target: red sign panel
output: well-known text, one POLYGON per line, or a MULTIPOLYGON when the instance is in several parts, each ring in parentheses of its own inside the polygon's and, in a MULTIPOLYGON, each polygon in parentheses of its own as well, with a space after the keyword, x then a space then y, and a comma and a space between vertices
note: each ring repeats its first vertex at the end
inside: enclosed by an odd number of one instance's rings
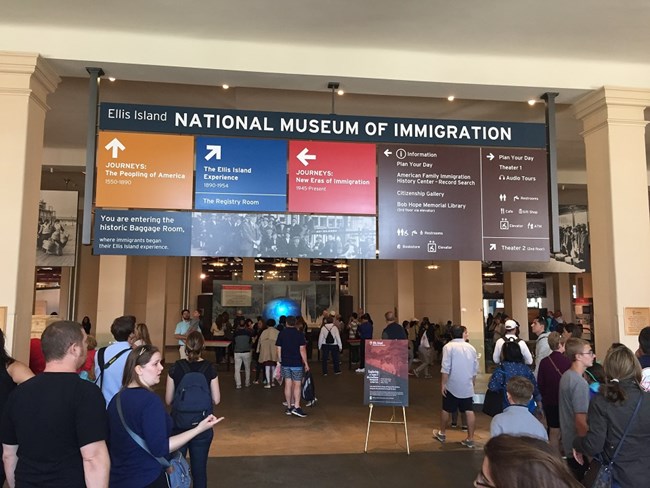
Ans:
POLYGON ((289 212, 376 215, 376 166, 375 145, 369 144, 321 142, 305 141, 289 141, 289 179, 288 206, 289 212))

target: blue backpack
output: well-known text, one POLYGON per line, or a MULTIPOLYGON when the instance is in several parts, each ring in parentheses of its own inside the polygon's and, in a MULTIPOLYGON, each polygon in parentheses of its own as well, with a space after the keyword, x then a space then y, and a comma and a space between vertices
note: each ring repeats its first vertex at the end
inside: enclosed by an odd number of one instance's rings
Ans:
POLYGON ((210 386, 205 374, 211 366, 211 362, 203 361, 200 369, 196 372, 191 371, 189 364, 187 360, 183 360, 176 363, 184 373, 179 384, 175 389, 171 415, 174 422, 175 428, 184 431, 193 428, 205 418, 212 413, 213 404, 210 386))

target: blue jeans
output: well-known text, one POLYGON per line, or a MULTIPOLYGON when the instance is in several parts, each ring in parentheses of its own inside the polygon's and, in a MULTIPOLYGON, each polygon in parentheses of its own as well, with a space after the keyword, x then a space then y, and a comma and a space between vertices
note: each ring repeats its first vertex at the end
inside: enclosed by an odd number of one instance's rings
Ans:
POLYGON ((322 370, 323 374, 327 374, 327 365, 329 357, 331 351, 334 367, 334 373, 340 372, 339 350, 338 345, 334 344, 322 344, 321 348, 322 358, 322 370))
POLYGON ((207 488, 207 462, 210 445, 212 441, 214 433, 213 429, 210 429, 197 436, 179 450, 185 457, 189 447, 191 474, 194 488, 207 488))

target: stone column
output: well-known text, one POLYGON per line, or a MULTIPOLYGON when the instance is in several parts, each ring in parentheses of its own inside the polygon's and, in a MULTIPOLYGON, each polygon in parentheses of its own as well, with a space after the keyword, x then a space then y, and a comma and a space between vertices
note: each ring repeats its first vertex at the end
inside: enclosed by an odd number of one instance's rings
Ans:
POLYGON ((414 273, 414 262, 409 260, 399 260, 395 262, 397 318, 400 324, 405 320, 411 321, 415 314, 414 273))
POLYGON ((34 296, 34 273, 36 258, 36 236, 40 190, 45 116, 49 108, 46 104, 47 95, 55 90, 60 80, 54 71, 37 53, 16 53, 0 51, 0 146, 2 150, 2 161, 0 165, 0 179, 5 182, 0 197, 0 208, 3 208, 3 226, 6 230, 0 243, 0 267, 3 271, 3 278, 0 282, 0 306, 7 306, 6 347, 10 354, 21 361, 28 362, 31 324, 34 296))
POLYGON ((527 289, 526 282, 526 272, 504 272, 504 292, 505 310, 508 315, 520 324, 520 339, 529 340, 528 327, 527 289))
POLYGON ((255 258, 250 257, 246 257, 241 260, 243 261, 242 266, 242 281, 253 281, 255 278, 255 258))
POLYGON ((485 373, 484 348, 484 329, 483 306, 482 273, 481 261, 459 261, 452 263, 452 305, 453 323, 467 327, 470 341, 481 357, 479 361, 480 373, 485 373))
POLYGON ((596 348, 602 355, 613 342, 621 342, 635 350, 638 345, 636 334, 626 335, 624 328, 624 312, 626 307, 650 307, 650 237, 647 165, 645 145, 646 122, 643 111, 650 105, 650 89, 637 89, 604 87, 579 100, 574 107, 576 117, 583 122, 586 155, 594 312, 596 348))
POLYGON ((570 276, 568 273, 555 273, 552 275, 553 279, 553 287, 554 311, 557 312, 558 310, 562 312, 563 319, 566 323, 573 322, 572 291, 570 276))
POLYGON ((302 282, 306 282, 310 281, 310 272, 311 260, 308 258, 299 258, 298 260, 297 281, 302 282))
POLYGON ((128 260, 128 256, 106 255, 100 256, 98 285, 97 318, 95 329, 96 338, 99 346, 105 345, 114 339, 110 331, 111 324, 115 318, 125 314, 125 309, 127 292, 128 260))

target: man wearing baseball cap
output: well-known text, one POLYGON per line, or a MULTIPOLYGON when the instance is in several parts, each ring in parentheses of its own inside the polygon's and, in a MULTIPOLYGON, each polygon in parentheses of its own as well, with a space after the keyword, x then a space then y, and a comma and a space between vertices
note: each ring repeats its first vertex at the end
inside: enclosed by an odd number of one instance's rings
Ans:
POLYGON ((504 338, 499 338, 496 343, 493 355, 493 360, 495 364, 500 364, 501 360, 501 353, 503 345, 506 341, 517 341, 521 350, 526 365, 533 365, 533 360, 532 355, 525 342, 518 338, 519 332, 519 327, 516 321, 510 319, 505 321, 505 327, 506 333, 504 338))

